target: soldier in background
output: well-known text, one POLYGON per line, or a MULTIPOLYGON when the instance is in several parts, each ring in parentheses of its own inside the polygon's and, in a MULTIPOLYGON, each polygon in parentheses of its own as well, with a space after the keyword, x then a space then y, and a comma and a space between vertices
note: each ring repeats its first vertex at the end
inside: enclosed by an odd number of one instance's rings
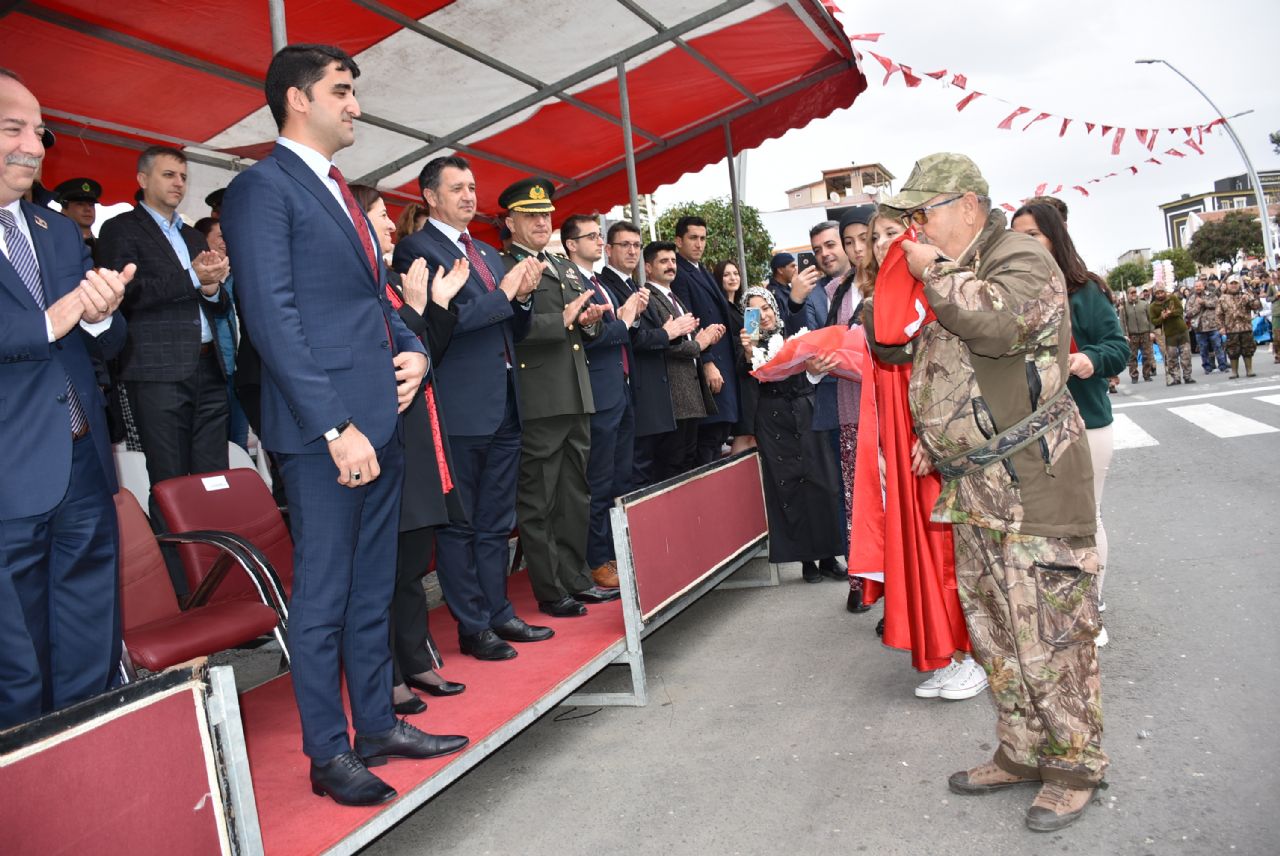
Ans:
POLYGON ((1130 286, 1126 292, 1125 299, 1118 309, 1122 328, 1129 341, 1130 351, 1128 370, 1132 383, 1137 384, 1139 379, 1138 356, 1140 352, 1142 359, 1142 377, 1144 381, 1150 382, 1157 371, 1152 347, 1156 339, 1155 330, 1149 316, 1150 301, 1140 296, 1135 287, 1130 286))
POLYGON ((1156 283, 1152 301, 1148 309, 1148 316, 1151 322, 1159 331, 1164 359, 1167 385, 1196 382, 1191 375, 1192 367, 1189 329, 1184 317, 1183 303, 1177 294, 1170 293, 1165 285, 1156 283))
POLYGON ((1240 277, 1232 275, 1227 281, 1226 292, 1219 301, 1221 320, 1221 333, 1225 339, 1226 354, 1230 361, 1231 378, 1239 378, 1240 359, 1243 358, 1246 375, 1255 378, 1252 362, 1257 346, 1252 327, 1252 312, 1262 310, 1261 300, 1253 294, 1243 290, 1240 277))
POLYGON ((80 228, 82 236, 96 262, 97 258, 97 238, 93 235, 92 227, 96 219, 96 206, 102 194, 102 187, 96 180, 81 177, 70 179, 59 184, 54 189, 55 200, 62 206, 62 213, 74 222, 80 228))

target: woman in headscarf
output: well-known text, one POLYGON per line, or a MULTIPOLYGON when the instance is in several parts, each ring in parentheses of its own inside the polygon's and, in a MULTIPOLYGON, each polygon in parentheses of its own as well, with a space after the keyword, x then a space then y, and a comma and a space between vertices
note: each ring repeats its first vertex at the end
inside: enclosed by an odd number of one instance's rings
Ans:
MULTIPOLYGON (((754 431, 762 465, 766 509, 769 525, 770 563, 801 562, 805 580, 815 582, 822 580, 816 563, 842 552, 844 522, 841 517, 840 489, 833 451, 825 438, 811 431, 814 402, 813 385, 802 372, 779 381, 762 383, 747 375, 748 382, 758 386, 758 402, 755 413, 754 431)), ((743 357, 750 364, 754 354, 761 363, 774 337, 784 338, 788 331, 783 328, 777 303, 767 288, 753 287, 745 291, 745 308, 760 310, 760 332, 753 336, 746 328, 739 334, 743 357)), ((793 319, 797 329, 801 319, 793 319)))

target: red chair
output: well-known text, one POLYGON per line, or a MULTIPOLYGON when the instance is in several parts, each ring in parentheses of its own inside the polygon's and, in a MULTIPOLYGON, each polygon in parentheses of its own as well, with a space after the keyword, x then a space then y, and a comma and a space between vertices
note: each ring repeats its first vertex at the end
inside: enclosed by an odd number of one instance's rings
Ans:
POLYGON ((152 486, 152 498, 162 520, 163 530, 189 539, 178 550, 189 587, 193 591, 199 587, 219 559, 221 547, 236 550, 248 556, 258 571, 258 577, 265 585, 267 598, 258 588, 253 577, 242 575, 226 581, 213 596, 211 602, 237 600, 266 602, 287 622, 287 603, 292 581, 293 544, 288 529, 269 489, 256 470, 234 469, 168 479, 152 486))
POLYGON ((133 678, 135 665, 154 672, 182 662, 244 644, 272 633, 288 658, 283 625, 277 612, 265 603, 238 599, 210 602, 224 581, 258 573, 241 554, 228 550, 180 606, 157 542, 175 540, 173 536, 156 536, 135 497, 125 489, 114 495, 120 535, 120 594, 126 674, 133 678), (241 573, 228 576, 233 567, 241 573))

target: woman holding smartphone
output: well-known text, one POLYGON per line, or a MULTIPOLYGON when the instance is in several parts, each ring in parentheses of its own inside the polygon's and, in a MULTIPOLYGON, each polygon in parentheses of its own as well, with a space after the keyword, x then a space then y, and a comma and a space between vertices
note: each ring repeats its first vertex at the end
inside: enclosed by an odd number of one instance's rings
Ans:
POLYGON ((767 288, 753 287, 745 291, 745 314, 750 314, 739 334, 740 368, 748 384, 759 394, 752 429, 760 452, 769 532, 770 563, 801 562, 805 582, 820 582, 823 578, 816 563, 842 552, 844 522, 841 518, 840 488, 832 449, 827 440, 811 430, 814 401, 813 386, 803 372, 776 382, 761 383, 748 374, 755 349, 765 350, 770 339, 776 334, 784 336, 800 327, 800 318, 793 318, 784 330, 776 300, 767 288), (754 334, 752 319, 760 318, 754 334))
MULTIPOLYGON (((715 265, 713 276, 727 299, 729 310, 726 334, 733 346, 739 383, 739 420, 732 428, 730 455, 755 447, 754 424, 757 401, 757 387, 747 373, 750 365, 749 356, 744 364, 741 351, 740 334, 744 326, 743 279, 736 261, 727 259, 715 265)), ((755 314, 758 323, 758 310, 755 314)))

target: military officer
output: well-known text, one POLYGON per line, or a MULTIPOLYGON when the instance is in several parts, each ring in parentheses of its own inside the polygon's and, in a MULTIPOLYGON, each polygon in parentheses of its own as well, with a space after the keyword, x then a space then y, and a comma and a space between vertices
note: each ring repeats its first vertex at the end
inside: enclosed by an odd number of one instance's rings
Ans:
POLYGON ((529 333, 515 347, 520 374, 520 406, 524 423, 516 502, 517 520, 532 587, 543 613, 564 618, 586 614, 585 604, 618 598, 618 590, 596 587, 586 563, 586 540, 589 523, 589 492, 586 474, 590 444, 590 416, 595 410, 584 343, 598 334, 602 307, 592 301, 592 288, 568 259, 544 251, 551 237, 554 187, 546 178, 534 177, 514 182, 498 196, 511 237, 510 249, 502 255, 508 270, 533 255, 547 264, 535 291, 529 333))
POLYGON ((62 206, 62 213, 74 222, 80 229, 84 242, 96 259, 96 248, 97 240, 92 231, 92 226, 96 219, 96 206, 102 195, 102 186, 93 179, 80 177, 69 179, 58 184, 53 190, 56 201, 62 206))

